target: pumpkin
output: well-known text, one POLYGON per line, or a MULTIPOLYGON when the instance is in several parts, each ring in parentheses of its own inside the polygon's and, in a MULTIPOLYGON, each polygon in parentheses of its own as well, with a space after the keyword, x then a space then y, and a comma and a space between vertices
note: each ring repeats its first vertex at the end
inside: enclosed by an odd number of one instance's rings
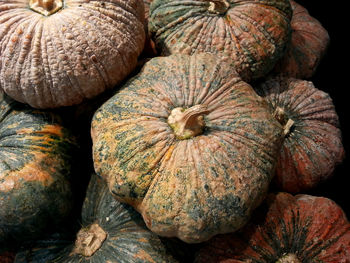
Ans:
POLYGON ((110 193, 105 182, 97 176, 93 175, 88 186, 86 198, 84 202, 82 213, 82 227, 77 234, 75 241, 61 250, 52 251, 60 246, 57 241, 48 245, 43 246, 39 249, 36 248, 16 256, 17 263, 33 262, 24 258, 31 258, 40 254, 45 254, 48 259, 53 263, 62 262, 66 263, 75 262, 115 263, 124 262, 178 262, 169 252, 167 246, 166 241, 162 240, 156 235, 147 229, 140 215, 131 207, 116 201, 110 193))
POLYGON ((296 2, 291 0, 291 5, 293 10, 293 14, 291 22, 292 34, 291 41, 288 46, 287 51, 283 58, 276 64, 274 72, 283 74, 287 76, 302 79, 308 79, 313 76, 328 47, 330 39, 327 31, 318 20, 311 16, 305 8, 296 2))
POLYGON ((51 108, 78 104, 86 98, 92 98, 122 81, 136 66, 138 56, 143 48, 145 39, 144 24, 144 10, 142 0, 120 0, 98 1, 64 0, 9 0, 0 2, 0 44, 2 48, 0 56, 0 84, 2 89, 15 100, 29 104, 33 107, 40 108, 51 108))
POLYGON ((334 202, 327 198, 308 195, 303 194, 294 196, 287 193, 280 193, 276 194, 270 194, 265 204, 258 209, 252 218, 252 221, 248 224, 238 233, 216 236, 201 248, 196 256, 195 263, 205 262, 208 263, 213 262, 217 263, 221 262, 240 263, 269 263, 273 262, 280 263, 343 263, 350 262, 350 224, 341 208, 334 202))
POLYGON ((150 8, 149 29, 157 47, 163 55, 175 53, 193 54, 199 52, 207 52, 228 55, 235 61, 234 65, 241 76, 244 80, 261 77, 271 70, 276 62, 284 53, 286 45, 290 37, 290 22, 292 11, 288 0, 277 0, 273 1, 267 0, 214 0, 210 1, 196 0, 181 1, 173 0, 154 0, 150 8))
POLYGON ((328 94, 314 87, 312 82, 290 78, 278 77, 266 81, 257 88, 257 92, 266 99, 270 106, 272 113, 284 127, 284 132, 285 138, 276 169, 276 175, 274 181, 281 190, 294 193, 314 188, 322 181, 324 181, 332 175, 337 164, 341 163, 344 157, 344 151, 338 117, 333 104, 332 100, 328 94))
POLYGON ((71 193, 69 180, 74 153, 77 147, 73 137, 68 129, 64 127, 58 115, 34 109, 17 102, 0 92, 0 213, 0 247, 7 245, 12 241, 18 244, 23 241, 41 236, 47 231, 48 227, 52 229, 68 215, 71 205, 71 193))
POLYGON ((113 96, 96 111, 92 121, 93 156, 95 171, 107 180, 110 190, 118 200, 128 203, 141 213, 148 227, 160 236, 177 237, 188 243, 199 243, 216 234, 235 231, 246 223, 252 211, 263 199, 273 174, 276 159, 280 150, 282 134, 282 127, 271 115, 265 101, 258 96, 250 85, 242 81, 234 69, 233 62, 228 59, 209 54, 202 53, 191 56, 176 54, 166 57, 154 58, 147 62, 139 74, 130 80, 113 96))

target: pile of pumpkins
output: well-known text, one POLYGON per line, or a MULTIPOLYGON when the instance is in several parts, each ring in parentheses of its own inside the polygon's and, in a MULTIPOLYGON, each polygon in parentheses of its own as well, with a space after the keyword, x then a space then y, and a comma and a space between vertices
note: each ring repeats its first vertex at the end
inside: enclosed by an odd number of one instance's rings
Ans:
POLYGON ((319 262, 350 262, 350 224, 341 208, 329 198, 312 196, 304 193, 331 177, 336 166, 342 162, 345 156, 338 119, 331 97, 309 82, 327 49, 329 38, 327 30, 300 5, 292 0, 63 0, 7 0, 0 3, 0 262, 128 262, 268 262, 284 263, 319 262))

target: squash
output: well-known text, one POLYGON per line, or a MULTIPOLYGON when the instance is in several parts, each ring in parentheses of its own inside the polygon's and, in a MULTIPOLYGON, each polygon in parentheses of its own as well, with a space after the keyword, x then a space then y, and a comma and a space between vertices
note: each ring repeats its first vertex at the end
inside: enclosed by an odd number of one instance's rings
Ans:
POLYGON ((157 47, 163 55, 177 53, 192 54, 200 52, 207 52, 227 55, 233 59, 237 71, 245 81, 249 81, 251 77, 258 78, 263 76, 272 69, 278 59, 282 57, 285 51, 285 47, 290 38, 290 20, 292 16, 291 6, 288 0, 277 0, 273 1, 267 0, 214 0, 210 1, 196 0, 181 1, 173 0, 154 0, 150 7, 149 29, 157 47))
POLYGON ((267 80, 257 87, 257 92, 266 99, 270 106, 271 112, 285 128, 284 129, 285 138, 276 169, 276 175, 274 181, 279 189, 288 192, 295 193, 315 188, 319 183, 328 179, 333 173, 336 166, 341 163, 344 158, 344 151, 338 117, 333 104, 332 100, 328 94, 314 87, 312 82, 289 78, 277 77, 272 79, 267 80))
POLYGON ((92 121, 93 156, 95 171, 108 181, 110 190, 118 200, 128 203, 141 213, 148 227, 159 236, 177 237, 188 243, 199 243, 216 234, 235 231, 247 222, 252 210, 259 204, 264 197, 271 179, 283 137, 281 125, 273 118, 266 103, 254 91, 250 85, 242 81, 234 69, 233 61, 210 54, 203 53, 191 56, 176 54, 166 57, 154 58, 147 62, 139 74, 129 81, 111 98, 96 111, 92 121))
POLYGON ((60 117, 54 113, 37 110, 17 102, 0 92, 0 214, 0 247, 5 247, 12 242, 19 244, 24 241, 42 236, 48 229, 52 229, 68 215, 71 205, 71 189, 68 181, 71 173, 71 166, 77 146, 74 138, 68 129, 64 127, 60 117))
POLYGON ((0 2, 0 44, 2 48, 0 56, 0 86, 10 96, 16 100, 30 105, 36 108, 52 108, 77 104, 88 98, 92 98, 119 83, 133 70, 136 65, 138 55, 142 52, 145 40, 144 23, 144 9, 142 0, 120 0, 98 1, 64 0, 9 0, 0 2))
POLYGON ((15 263, 24 263, 31 262, 28 258, 38 257, 41 254, 46 256, 51 263, 90 262, 98 263, 143 262, 170 262, 168 263, 178 262, 169 251, 166 241, 161 239, 156 235, 147 229, 140 215, 131 207, 116 201, 110 193, 106 183, 94 173, 91 178, 84 203, 82 213, 82 226, 76 236, 76 240, 62 249, 58 249, 65 241, 57 242, 59 241, 51 242, 39 248, 37 247, 17 255, 15 263))
POLYGON ((248 224, 238 233, 223 235, 215 237, 202 247, 196 256, 195 262, 216 263, 222 262, 239 263, 259 263, 299 263, 303 262, 322 263, 333 263, 350 262, 350 224, 341 208, 334 202, 328 198, 305 195, 305 194, 293 196, 287 193, 280 193, 276 194, 270 194, 264 205, 259 208, 254 214, 252 221, 248 224))
POLYGON ((305 8, 296 2, 291 0, 291 4, 293 11, 293 16, 291 21, 292 35, 291 41, 288 46, 287 51, 283 58, 276 64, 274 71, 276 73, 281 73, 287 76, 302 79, 310 79, 314 74, 319 64, 326 52, 329 45, 330 39, 329 35, 327 31, 318 20, 311 16, 305 8))

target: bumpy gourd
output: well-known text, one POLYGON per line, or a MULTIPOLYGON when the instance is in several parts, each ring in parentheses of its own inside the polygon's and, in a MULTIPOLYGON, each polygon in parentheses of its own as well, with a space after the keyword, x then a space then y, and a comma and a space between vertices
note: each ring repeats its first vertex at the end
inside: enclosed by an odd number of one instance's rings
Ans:
POLYGON ((59 116, 52 113, 33 109, 15 101, 0 92, 0 213, 0 248, 13 242, 19 243, 42 236, 50 225, 51 230, 68 215, 71 207, 71 190, 68 180, 71 173, 71 165, 73 161, 73 154, 77 147, 74 138, 67 128, 63 126, 59 116))
POLYGON ((108 181, 110 190, 118 200, 129 203, 141 213, 148 227, 154 232, 163 236, 175 236, 189 243, 201 242, 216 234, 235 231, 246 223, 253 209, 260 203, 266 192, 273 174, 276 159, 280 149, 282 134, 282 127, 271 115, 266 104, 254 91, 251 86, 242 81, 232 66, 233 62, 210 54, 200 54, 192 56, 178 55, 155 58, 148 62, 137 76, 128 82, 95 113, 92 124, 93 153, 95 170, 108 181))
POLYGON ((333 173, 335 167, 343 161, 344 155, 341 132, 339 125, 339 120, 332 100, 328 94, 314 87, 312 82, 289 78, 280 77, 267 80, 257 88, 257 92, 266 99, 270 106, 271 112, 275 117, 284 127, 284 134, 285 138, 276 168, 276 174, 274 181, 281 190, 294 193, 313 188, 330 177, 333 173))
POLYGON ((0 2, 0 44, 2 48, 0 56, 0 87, 10 96, 18 101, 27 103, 36 108, 52 108, 77 104, 88 98, 92 98, 122 81, 136 67, 137 59, 144 46, 145 35, 143 22, 144 18, 143 0, 86 1, 76 0, 9 0, 0 2))
POLYGON ((195 263, 218 263, 222 262, 243 263, 251 262, 268 263, 299 263, 303 262, 322 263, 331 263, 350 262, 350 224, 341 208, 331 200, 327 198, 307 195, 299 195, 293 196, 286 193, 280 193, 276 194, 270 194, 265 203, 255 212, 251 222, 244 227, 239 233, 223 235, 215 237, 202 247, 197 255, 195 263))
POLYGON ((150 6, 149 29, 157 47, 163 55, 175 53, 193 54, 200 52, 206 52, 229 56, 234 60, 237 71, 244 80, 261 77, 271 70, 276 62, 284 53, 286 45, 290 37, 290 21, 292 14, 291 6, 288 0, 257 0, 253 1, 247 0, 215 0, 211 1, 195 0, 184 1, 170 0, 154 0, 150 6))

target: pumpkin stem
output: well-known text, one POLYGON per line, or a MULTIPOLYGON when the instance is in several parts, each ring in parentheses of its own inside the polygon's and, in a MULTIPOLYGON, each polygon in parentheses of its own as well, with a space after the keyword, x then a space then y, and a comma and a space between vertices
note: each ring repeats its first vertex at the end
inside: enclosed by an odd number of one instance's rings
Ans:
POLYGON ((172 110, 170 115, 168 118, 168 123, 173 130, 177 138, 183 140, 192 138, 202 133, 205 126, 204 117, 202 116, 209 113, 206 105, 196 105, 187 109, 179 107, 172 110))
POLYGON ((219 15, 223 15, 227 12, 230 7, 230 4, 225 0, 212 0, 208 2, 210 3, 209 4, 208 11, 211 13, 219 15))
POLYGON ((29 7, 33 10, 45 16, 47 16, 51 15, 59 10, 63 7, 63 0, 30 0, 29 3, 29 7))
POLYGON ((104 241, 107 237, 107 233, 96 223, 95 223, 86 228, 83 228, 78 232, 77 237, 75 244, 75 247, 71 254, 80 254, 84 256, 85 257, 89 257, 93 255, 102 245, 104 241))
POLYGON ((274 113, 274 116, 284 128, 284 130, 283 132, 285 137, 289 135, 293 126, 295 122, 291 119, 286 120, 286 116, 287 117, 285 112, 281 107, 277 107, 274 113))
POLYGON ((289 253, 285 255, 280 258, 276 263, 301 263, 301 262, 298 257, 295 254, 289 253))

